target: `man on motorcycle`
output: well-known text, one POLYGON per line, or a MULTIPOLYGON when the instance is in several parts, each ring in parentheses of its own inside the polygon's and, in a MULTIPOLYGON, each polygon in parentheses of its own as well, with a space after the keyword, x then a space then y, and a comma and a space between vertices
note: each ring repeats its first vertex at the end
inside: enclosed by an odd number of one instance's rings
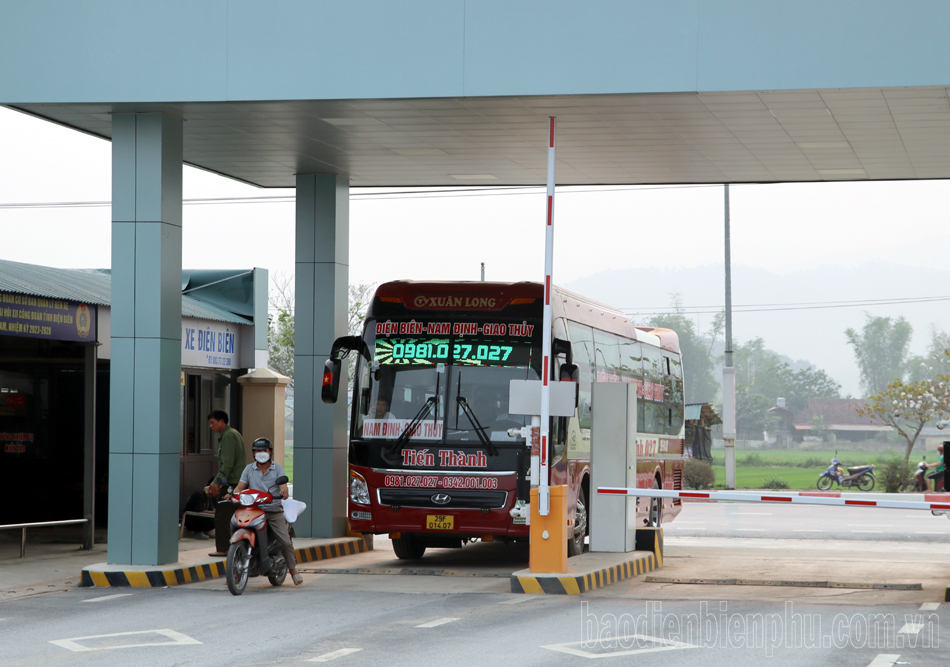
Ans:
POLYGON ((933 490, 936 491, 940 481, 944 480, 944 487, 943 491, 946 491, 945 466, 945 445, 950 444, 950 440, 945 442, 937 446, 937 450, 940 455, 938 460, 938 464, 935 469, 931 474, 927 475, 928 479, 933 480, 933 490))
MULTIPOLYGON (((285 475, 283 467, 272 460, 273 448, 271 442, 265 438, 259 438, 253 442, 252 449, 255 461, 244 469, 239 482, 232 492, 236 495, 248 488, 269 492, 277 486, 276 479, 285 475)), ((279 496, 275 495, 274 502, 265 508, 268 524, 280 546, 295 585, 300 586, 303 582, 303 577, 297 572, 294 551, 289 532, 289 525, 284 516, 281 500, 289 497, 287 485, 283 484, 279 486, 279 496)))

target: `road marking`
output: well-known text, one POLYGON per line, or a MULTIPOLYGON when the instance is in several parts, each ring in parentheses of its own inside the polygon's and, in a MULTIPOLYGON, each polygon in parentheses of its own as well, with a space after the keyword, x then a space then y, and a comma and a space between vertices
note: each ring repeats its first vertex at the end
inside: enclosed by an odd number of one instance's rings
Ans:
POLYGON ((620 650, 612 651, 605 651, 598 641, 588 642, 583 641, 541 646, 541 648, 573 655, 589 659, 625 656, 681 649, 698 648, 698 646, 661 638, 644 635, 628 635, 609 639, 610 648, 615 647, 620 650), (602 649, 595 652, 586 651, 586 648, 602 649), (638 648, 631 648, 635 646, 643 646, 644 644, 653 646, 638 648))
POLYGON ((525 595, 523 594, 513 599, 502 601, 495 604, 501 605, 509 605, 518 604, 537 599, 541 596, 525 595))
POLYGON ((924 625, 923 623, 905 623, 903 627, 898 631, 898 634, 919 634, 922 629, 923 629, 924 625))
POLYGON ((943 531, 915 531, 914 534, 938 535, 942 535, 947 534, 943 531))
POLYGON ((890 528, 895 527, 892 525, 874 523, 876 524, 848 524, 848 527, 869 527, 886 528, 890 528))
POLYGON ((878 654, 867 667, 892 667, 901 656, 898 654, 878 654))
POLYGON ((875 530, 853 530, 849 532, 856 533, 872 533, 879 534, 884 532, 885 531, 875 530))
POLYGON ((125 632, 48 641, 51 643, 75 652, 80 652, 111 649, 141 647, 177 645, 195 645, 203 643, 188 636, 170 629, 157 629, 159 630, 125 632), (86 646, 80 643, 81 641, 96 640, 121 637, 131 637, 138 635, 158 635, 172 641, 155 641, 143 643, 137 643, 93 646, 86 646))
POLYGON ((123 593, 121 594, 117 594, 102 596, 81 601, 85 603, 106 601, 128 596, 134 595, 130 593, 123 593))
POLYGON ((307 660, 309 662, 326 662, 352 654, 364 650, 361 648, 344 648, 307 660))
POLYGON ((417 628, 431 628, 435 627, 459 620, 459 618, 443 618, 437 620, 415 626, 417 628))
POLYGON ((735 515, 744 516, 771 516, 772 513, 748 512, 736 512, 728 515, 731 516, 737 516, 735 515))
POLYGON ((923 603, 920 608, 920 610, 933 611, 937 610, 941 603, 923 603))
POLYGON ((735 530, 740 531, 765 531, 765 529, 759 528, 735 528, 735 530))
POLYGON ((793 529, 791 532, 826 532, 825 530, 821 529, 793 529))

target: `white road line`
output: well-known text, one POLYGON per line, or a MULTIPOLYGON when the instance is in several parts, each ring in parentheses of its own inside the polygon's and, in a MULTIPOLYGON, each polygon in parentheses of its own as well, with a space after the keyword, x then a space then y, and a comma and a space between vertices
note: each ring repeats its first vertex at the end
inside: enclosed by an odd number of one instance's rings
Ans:
POLYGON ((81 601, 85 603, 106 601, 128 596, 134 595, 130 593, 124 593, 122 594, 117 594, 102 596, 81 601))
POLYGON ((905 623, 902 627, 898 632, 898 634, 919 634, 922 629, 923 629, 924 625, 923 623, 905 623))
POLYGON ((307 660, 309 662, 326 662, 352 654, 364 650, 361 648, 344 648, 307 660))
POLYGON ((884 532, 885 531, 875 530, 853 530, 849 532, 856 533, 872 533, 879 534, 884 532))
POLYGON ((892 667, 901 656, 898 654, 878 654, 867 667, 892 667))
POLYGON ((459 620, 458 618, 443 618, 415 626, 417 628, 431 628, 459 620))
POLYGON ((941 603, 923 603, 919 609, 923 611, 934 611, 938 609, 941 603))
POLYGON ((790 532, 817 532, 821 533, 826 531, 822 529, 794 529, 790 532))
POLYGON ((893 528, 893 525, 884 524, 880 524, 874 523, 876 524, 848 524, 848 527, 865 527, 886 528, 893 528))
POLYGON ((941 535, 946 534, 945 531, 915 531, 914 534, 938 535, 941 535))
POLYGON ((502 601, 495 604, 502 605, 509 605, 518 604, 536 599, 538 598, 538 596, 532 595, 527 595, 523 594, 513 599, 502 601))
POLYGON ((773 514, 771 513, 747 512, 738 512, 727 515, 730 516, 770 516, 773 514))
POLYGON ((765 529, 759 528, 735 528, 735 530, 740 531, 765 531, 765 529))
POLYGON ((195 645, 203 643, 188 636, 170 629, 157 629, 159 630, 124 632, 56 640, 50 640, 49 642, 72 651, 77 652, 124 648, 160 646, 177 645, 195 645), (156 641, 115 645, 107 645, 99 647, 93 646, 86 646, 80 643, 81 641, 119 637, 131 637, 137 635, 159 635, 171 641, 156 641))

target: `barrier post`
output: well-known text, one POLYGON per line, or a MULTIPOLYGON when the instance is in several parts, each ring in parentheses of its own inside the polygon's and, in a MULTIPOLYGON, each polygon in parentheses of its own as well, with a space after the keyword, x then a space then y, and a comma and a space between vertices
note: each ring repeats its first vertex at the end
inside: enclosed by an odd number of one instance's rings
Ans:
POLYGON ((564 485, 549 486, 550 498, 549 514, 545 515, 540 514, 538 499, 539 489, 531 488, 530 509, 531 513, 530 528, 529 568, 532 573, 567 573, 567 547, 568 531, 567 519, 568 487, 564 485))

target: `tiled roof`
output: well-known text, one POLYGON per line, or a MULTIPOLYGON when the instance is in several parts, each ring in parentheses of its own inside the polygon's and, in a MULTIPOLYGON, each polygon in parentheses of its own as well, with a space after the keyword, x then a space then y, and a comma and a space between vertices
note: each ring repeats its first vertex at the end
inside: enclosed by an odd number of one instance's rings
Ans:
POLYGON ((821 416, 826 425, 834 424, 839 426, 846 425, 869 425, 880 426, 879 422, 870 417, 860 417, 857 413, 857 408, 863 408, 866 402, 862 399, 833 399, 811 398, 806 409, 796 415, 791 422, 796 425, 811 425, 814 417, 821 416))

